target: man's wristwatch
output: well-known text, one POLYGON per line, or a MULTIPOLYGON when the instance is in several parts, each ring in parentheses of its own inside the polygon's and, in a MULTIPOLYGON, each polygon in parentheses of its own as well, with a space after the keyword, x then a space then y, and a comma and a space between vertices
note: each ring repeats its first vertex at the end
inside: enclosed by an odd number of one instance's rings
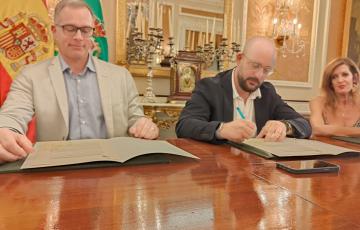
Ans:
POLYGON ((293 127, 290 122, 289 122, 285 120, 281 120, 281 121, 286 127, 286 135, 288 136, 292 136, 294 131, 293 128, 293 127))

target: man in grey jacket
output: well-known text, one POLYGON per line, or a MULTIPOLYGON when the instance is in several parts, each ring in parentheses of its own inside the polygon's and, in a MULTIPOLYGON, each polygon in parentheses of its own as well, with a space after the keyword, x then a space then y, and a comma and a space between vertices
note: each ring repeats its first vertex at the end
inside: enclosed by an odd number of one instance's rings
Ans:
POLYGON ((89 52, 92 46, 91 36, 94 30, 94 16, 88 5, 80 0, 63 0, 56 6, 54 19, 55 25, 51 26, 55 41, 59 49, 59 56, 24 68, 14 81, 7 98, 0 111, 0 162, 13 161, 23 158, 32 151, 32 145, 25 135, 28 123, 35 113, 36 121, 37 141, 101 138, 107 138, 130 135, 138 138, 153 139, 157 138, 159 134, 159 129, 152 121, 144 116, 142 108, 137 102, 138 93, 130 73, 124 68, 104 62, 90 56, 89 52))

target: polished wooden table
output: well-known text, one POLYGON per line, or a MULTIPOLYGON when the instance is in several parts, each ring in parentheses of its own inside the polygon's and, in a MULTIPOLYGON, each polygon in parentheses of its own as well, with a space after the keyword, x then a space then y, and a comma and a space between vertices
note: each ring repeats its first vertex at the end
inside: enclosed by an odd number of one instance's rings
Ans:
MULTIPOLYGON (((227 146, 218 146, 185 139, 174 139, 170 142, 200 157, 200 161, 189 160, 177 163, 109 168, 30 173, 0 174, 0 229, 360 229, 360 158, 356 157, 332 158, 326 160, 340 165, 341 169, 338 174, 331 173, 294 176, 277 169, 274 161, 263 159, 227 146)), ((331 141, 324 138, 320 140, 360 150, 360 146, 338 141, 331 141)))

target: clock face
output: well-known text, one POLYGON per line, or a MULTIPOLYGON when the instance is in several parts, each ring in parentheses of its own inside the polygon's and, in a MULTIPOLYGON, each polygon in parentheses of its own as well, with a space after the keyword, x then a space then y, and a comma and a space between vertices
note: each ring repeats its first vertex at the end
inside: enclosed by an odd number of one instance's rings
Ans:
POLYGON ((194 91, 196 82, 200 79, 201 75, 201 65, 202 61, 200 57, 193 51, 180 51, 174 59, 174 63, 173 68, 171 68, 170 88, 170 92, 169 101, 175 101, 180 100, 182 101, 190 99, 193 91, 194 91))
POLYGON ((195 74, 195 69, 191 64, 189 65, 188 63, 184 64, 186 63, 182 64, 181 64, 178 66, 179 70, 179 92, 190 93, 194 90, 195 86, 196 79, 195 74))

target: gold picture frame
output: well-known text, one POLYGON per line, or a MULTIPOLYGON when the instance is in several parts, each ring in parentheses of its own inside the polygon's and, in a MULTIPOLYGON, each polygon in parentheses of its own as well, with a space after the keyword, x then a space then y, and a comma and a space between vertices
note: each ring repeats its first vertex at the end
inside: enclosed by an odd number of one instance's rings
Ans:
POLYGON ((346 56, 348 51, 348 47, 349 37, 350 28, 351 12, 352 0, 347 0, 346 3, 345 13, 344 22, 343 34, 342 43, 342 50, 341 54, 342 56, 346 56))
POLYGON ((347 0, 346 5, 344 25, 344 29, 342 47, 342 55, 351 58, 359 67, 360 65, 360 13, 356 10, 360 8, 360 0, 347 0))

